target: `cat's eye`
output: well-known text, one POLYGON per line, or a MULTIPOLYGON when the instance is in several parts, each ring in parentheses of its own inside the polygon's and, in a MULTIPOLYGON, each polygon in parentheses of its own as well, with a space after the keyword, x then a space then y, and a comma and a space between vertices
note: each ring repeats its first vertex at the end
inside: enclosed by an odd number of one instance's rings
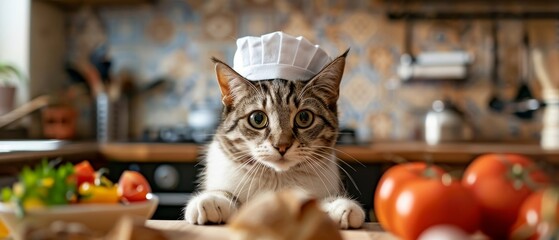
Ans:
POLYGON ((251 113, 249 117, 249 123, 252 127, 257 129, 261 129, 267 126, 268 122, 268 120, 267 116, 264 112, 260 111, 255 111, 251 113))
POLYGON ((295 117, 295 124, 300 128, 306 128, 310 126, 313 122, 314 118, 314 114, 311 111, 307 110, 303 110, 299 112, 298 112, 296 116, 295 117))

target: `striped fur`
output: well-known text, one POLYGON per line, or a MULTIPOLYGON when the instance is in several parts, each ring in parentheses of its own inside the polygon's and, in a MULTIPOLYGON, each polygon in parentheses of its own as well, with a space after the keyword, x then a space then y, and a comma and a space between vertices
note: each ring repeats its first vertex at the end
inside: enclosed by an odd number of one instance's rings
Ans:
MULTIPOLYGON (((204 192, 230 192, 241 205, 260 193, 267 191, 275 191, 285 188, 299 188, 321 199, 332 199, 343 194, 341 183, 333 147, 337 138, 338 131, 337 100, 347 52, 329 64, 312 79, 305 81, 293 81, 281 79, 273 79, 253 82, 245 79, 226 64, 214 58, 217 76, 223 98, 224 108, 222 114, 222 121, 212 142, 208 148, 201 185, 202 193, 197 200, 202 199, 204 192), (268 116, 268 125, 260 130, 252 127, 249 122, 250 114, 256 111, 262 111, 268 116), (311 125, 304 128, 298 127, 294 120, 301 110, 307 110, 313 113, 314 119, 311 125), (278 146, 289 146, 282 156, 278 146)), ((194 223, 217 222, 206 219, 202 222, 194 207, 186 207, 185 218, 194 223)))

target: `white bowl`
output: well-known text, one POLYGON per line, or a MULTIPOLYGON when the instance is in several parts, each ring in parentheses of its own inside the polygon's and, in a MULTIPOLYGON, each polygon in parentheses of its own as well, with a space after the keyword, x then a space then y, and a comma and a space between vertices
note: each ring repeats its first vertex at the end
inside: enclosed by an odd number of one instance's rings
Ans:
POLYGON ((149 200, 142 202, 137 202, 126 204, 79 204, 28 210, 23 218, 18 218, 12 205, 0 203, 0 218, 2 219, 12 235, 16 239, 23 239, 22 225, 30 224, 34 227, 48 227, 52 222, 59 221, 77 223, 82 224, 91 230, 101 234, 105 234, 111 230, 122 216, 129 215, 144 221, 151 218, 157 207, 159 200, 156 195, 150 194, 149 200))

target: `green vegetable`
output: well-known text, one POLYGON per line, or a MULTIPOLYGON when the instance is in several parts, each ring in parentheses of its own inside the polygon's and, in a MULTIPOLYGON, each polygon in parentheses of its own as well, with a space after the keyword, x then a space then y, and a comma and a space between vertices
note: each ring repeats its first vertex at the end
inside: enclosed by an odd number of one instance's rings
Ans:
POLYGON ((3 202, 7 202, 11 199, 12 193, 11 189, 7 187, 6 187, 2 189, 2 200, 3 202))
POLYGON ((15 204, 16 208, 16 212, 20 217, 24 216, 26 204, 32 202, 35 204, 39 203, 48 206, 68 204, 75 196, 77 190, 75 178, 71 177, 74 173, 74 168, 71 163, 67 163, 56 168, 54 166, 60 161, 53 161, 49 162, 44 158, 42 163, 33 170, 25 166, 19 176, 19 182, 15 184, 13 189, 6 188, 2 190, 2 200, 6 202, 11 202, 15 204))

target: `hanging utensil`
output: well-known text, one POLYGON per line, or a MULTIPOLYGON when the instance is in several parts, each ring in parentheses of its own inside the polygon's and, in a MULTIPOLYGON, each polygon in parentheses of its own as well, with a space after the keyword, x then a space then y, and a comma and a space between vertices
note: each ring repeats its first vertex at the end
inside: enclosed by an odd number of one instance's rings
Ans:
POLYGON ((492 94, 488 103, 488 105, 493 111, 500 112, 504 110, 505 106, 505 102, 501 99, 499 95, 498 88, 500 86, 499 71, 499 58, 498 53, 499 55, 498 42, 498 25, 497 20, 493 20, 491 31, 492 38, 493 42, 493 65, 491 79, 492 77, 492 94))
MULTIPOLYGON (((526 101, 534 98, 531 90, 529 85, 530 71, 530 56, 529 52, 530 50, 529 35, 525 22, 523 27, 522 46, 522 50, 519 55, 519 64, 521 69, 520 80, 520 85, 517 91, 516 96, 514 100, 515 103, 526 101)), ((527 110, 525 111, 517 111, 513 114, 522 119, 533 119, 534 110, 527 110)))

